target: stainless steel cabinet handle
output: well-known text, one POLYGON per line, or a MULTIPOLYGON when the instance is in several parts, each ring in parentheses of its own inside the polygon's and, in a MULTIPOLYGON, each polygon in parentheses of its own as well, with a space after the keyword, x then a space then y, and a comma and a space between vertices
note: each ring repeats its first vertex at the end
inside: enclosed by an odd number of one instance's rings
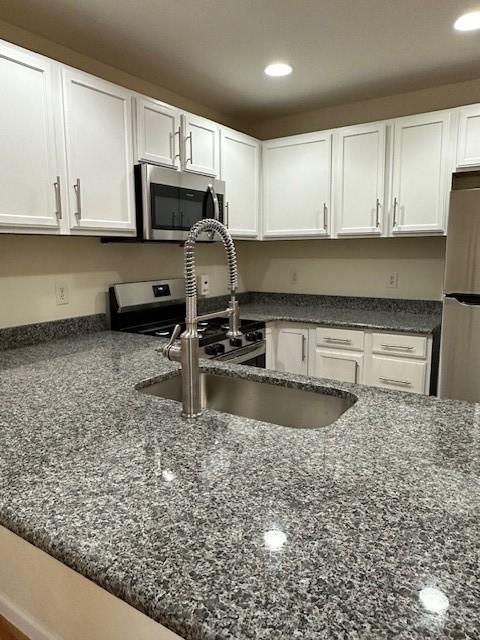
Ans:
POLYGON ((186 160, 186 163, 192 163, 193 161, 193 147, 192 132, 190 132, 190 133, 185 139, 185 141, 189 140, 189 147, 190 151, 189 156, 186 160))
POLYGON ((225 221, 224 223, 227 228, 229 228, 230 216, 229 202, 227 201, 225 205, 225 221))
POLYGON ((379 380, 387 384, 403 386, 412 386, 411 382, 407 380, 395 379, 384 377, 379 377, 379 380))
POLYGON ((61 201, 60 180, 60 176, 57 176, 56 181, 53 183, 55 195, 56 208, 55 212, 56 216, 59 220, 62 219, 62 206, 61 201))
POLYGON ((178 153, 174 153, 174 160, 177 158, 181 159, 180 147, 181 149, 181 127, 179 126, 177 131, 173 134, 173 152, 175 152, 175 138, 178 134, 179 139, 178 140, 178 153))
POLYGON ((81 213, 82 215, 81 206, 81 197, 80 178, 77 178, 76 182, 73 186, 74 191, 75 191, 77 203, 77 210, 75 211, 75 215, 79 221, 81 218, 81 213))
POLYGON ((358 374, 359 366, 357 361, 354 361, 354 383, 358 383, 358 374))
POLYGON ((329 337, 328 336, 323 339, 327 342, 334 343, 347 344, 351 344, 352 340, 350 339, 339 338, 329 337))
POLYGON ((391 350, 406 351, 410 351, 414 350, 414 346, 401 345, 381 344, 381 348, 391 350))
POLYGON ((398 201, 397 197, 394 197, 393 217, 393 228, 396 228, 397 226, 397 213, 398 201))
POLYGON ((379 228, 380 226, 380 220, 379 216, 380 202, 378 197, 376 200, 376 228, 379 228))
POLYGON ((302 361, 305 361, 306 357, 306 337, 304 334, 302 337, 302 361))
POLYGON ((324 203, 323 208, 323 227, 326 233, 327 229, 327 220, 328 208, 326 203, 324 203))

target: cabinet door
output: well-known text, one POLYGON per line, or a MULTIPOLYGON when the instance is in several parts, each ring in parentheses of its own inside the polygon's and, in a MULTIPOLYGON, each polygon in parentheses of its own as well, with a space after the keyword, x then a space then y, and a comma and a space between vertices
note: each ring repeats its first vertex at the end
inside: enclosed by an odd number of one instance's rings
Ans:
POLYGON ((457 158, 456 164, 458 168, 476 167, 480 166, 480 104, 473 105, 459 108, 459 126, 458 135, 457 158))
POLYGON ((276 369, 292 373, 307 374, 308 366, 308 329, 280 328, 278 331, 277 342, 276 369))
POLYGON ((204 118, 190 114, 184 114, 183 119, 184 141, 184 159, 183 166, 184 170, 196 173, 218 177, 219 171, 219 128, 217 124, 204 118))
POLYGON ((180 114, 178 110, 170 106, 149 98, 137 96, 136 101, 136 153, 138 162, 148 162, 174 168, 179 168, 181 135, 180 124, 180 114))
POLYGON ((358 354, 341 350, 323 349, 317 347, 315 350, 314 375, 318 377, 327 378, 344 382, 359 383, 363 382, 363 362, 364 358, 363 354, 358 354))
POLYGON ((338 131, 334 136, 335 173, 334 178, 334 206, 337 235, 381 235, 384 227, 383 222, 385 181, 386 145, 386 122, 349 128, 338 131))
POLYGON ((133 188, 133 163, 132 144, 131 93, 125 89, 76 70, 64 68, 63 73, 66 142, 70 223, 73 230, 93 230, 134 233, 135 227, 133 188))
POLYGON ((276 361, 274 341, 274 331, 272 327, 267 325, 265 332, 266 363, 265 368, 268 369, 276 369, 276 361))
POLYGON ((416 232, 421 233, 444 232, 446 227, 447 194, 450 188, 450 176, 449 142, 451 131, 451 112, 439 112, 400 119, 395 123, 393 173, 392 233, 396 234, 416 232))
POLYGON ((265 142, 263 146, 263 192, 264 236, 269 237, 322 236, 326 237, 330 235, 331 153, 331 133, 320 132, 265 142))
POLYGON ((2 87, 2 96, 0 100, 0 226, 11 227, 13 231, 28 228, 49 230, 51 234, 59 227, 60 209, 60 195, 57 175, 61 173, 56 151, 55 125, 61 120, 60 106, 54 95, 60 95, 59 64, 5 43, 0 43, 0 83, 2 87))
POLYGON ((257 237, 258 233, 259 212, 260 142, 248 136, 229 130, 223 129, 221 133, 221 179, 226 182, 227 218, 227 225, 233 236, 240 237, 257 237))

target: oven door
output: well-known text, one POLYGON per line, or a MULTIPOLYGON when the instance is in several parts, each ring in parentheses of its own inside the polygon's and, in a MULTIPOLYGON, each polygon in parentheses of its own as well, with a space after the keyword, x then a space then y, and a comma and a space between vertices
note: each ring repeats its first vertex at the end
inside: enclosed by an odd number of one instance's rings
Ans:
MULTIPOLYGON (((219 213, 218 218, 221 223, 224 219, 224 182, 203 176, 188 174, 147 164, 142 166, 142 188, 144 240, 182 241, 186 238, 189 230, 195 223, 204 218, 214 217, 214 206, 213 199, 208 191, 209 184, 216 191, 219 207, 219 213)), ((210 240, 209 234, 205 233, 200 236, 199 240, 210 240)))
POLYGON ((233 364, 239 364, 261 368, 266 368, 266 352, 265 341, 256 344, 248 348, 239 349, 236 351, 230 352, 222 356, 214 359, 233 364))

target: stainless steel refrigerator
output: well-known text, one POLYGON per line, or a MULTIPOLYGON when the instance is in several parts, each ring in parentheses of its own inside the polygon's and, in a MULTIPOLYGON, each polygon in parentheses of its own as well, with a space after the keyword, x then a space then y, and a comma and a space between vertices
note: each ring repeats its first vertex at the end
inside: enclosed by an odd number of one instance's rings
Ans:
POLYGON ((453 174, 447 238, 440 364, 440 397, 480 402, 480 171, 453 174))

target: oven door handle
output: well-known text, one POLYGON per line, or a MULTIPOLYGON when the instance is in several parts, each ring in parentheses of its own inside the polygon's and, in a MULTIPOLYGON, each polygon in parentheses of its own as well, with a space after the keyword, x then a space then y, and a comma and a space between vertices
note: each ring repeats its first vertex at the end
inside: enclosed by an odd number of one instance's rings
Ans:
POLYGON ((223 356, 219 356, 213 359, 219 361, 240 364, 251 359, 265 354, 265 341, 260 342, 262 343, 257 343, 247 350, 245 348, 234 351, 229 352, 223 356))

